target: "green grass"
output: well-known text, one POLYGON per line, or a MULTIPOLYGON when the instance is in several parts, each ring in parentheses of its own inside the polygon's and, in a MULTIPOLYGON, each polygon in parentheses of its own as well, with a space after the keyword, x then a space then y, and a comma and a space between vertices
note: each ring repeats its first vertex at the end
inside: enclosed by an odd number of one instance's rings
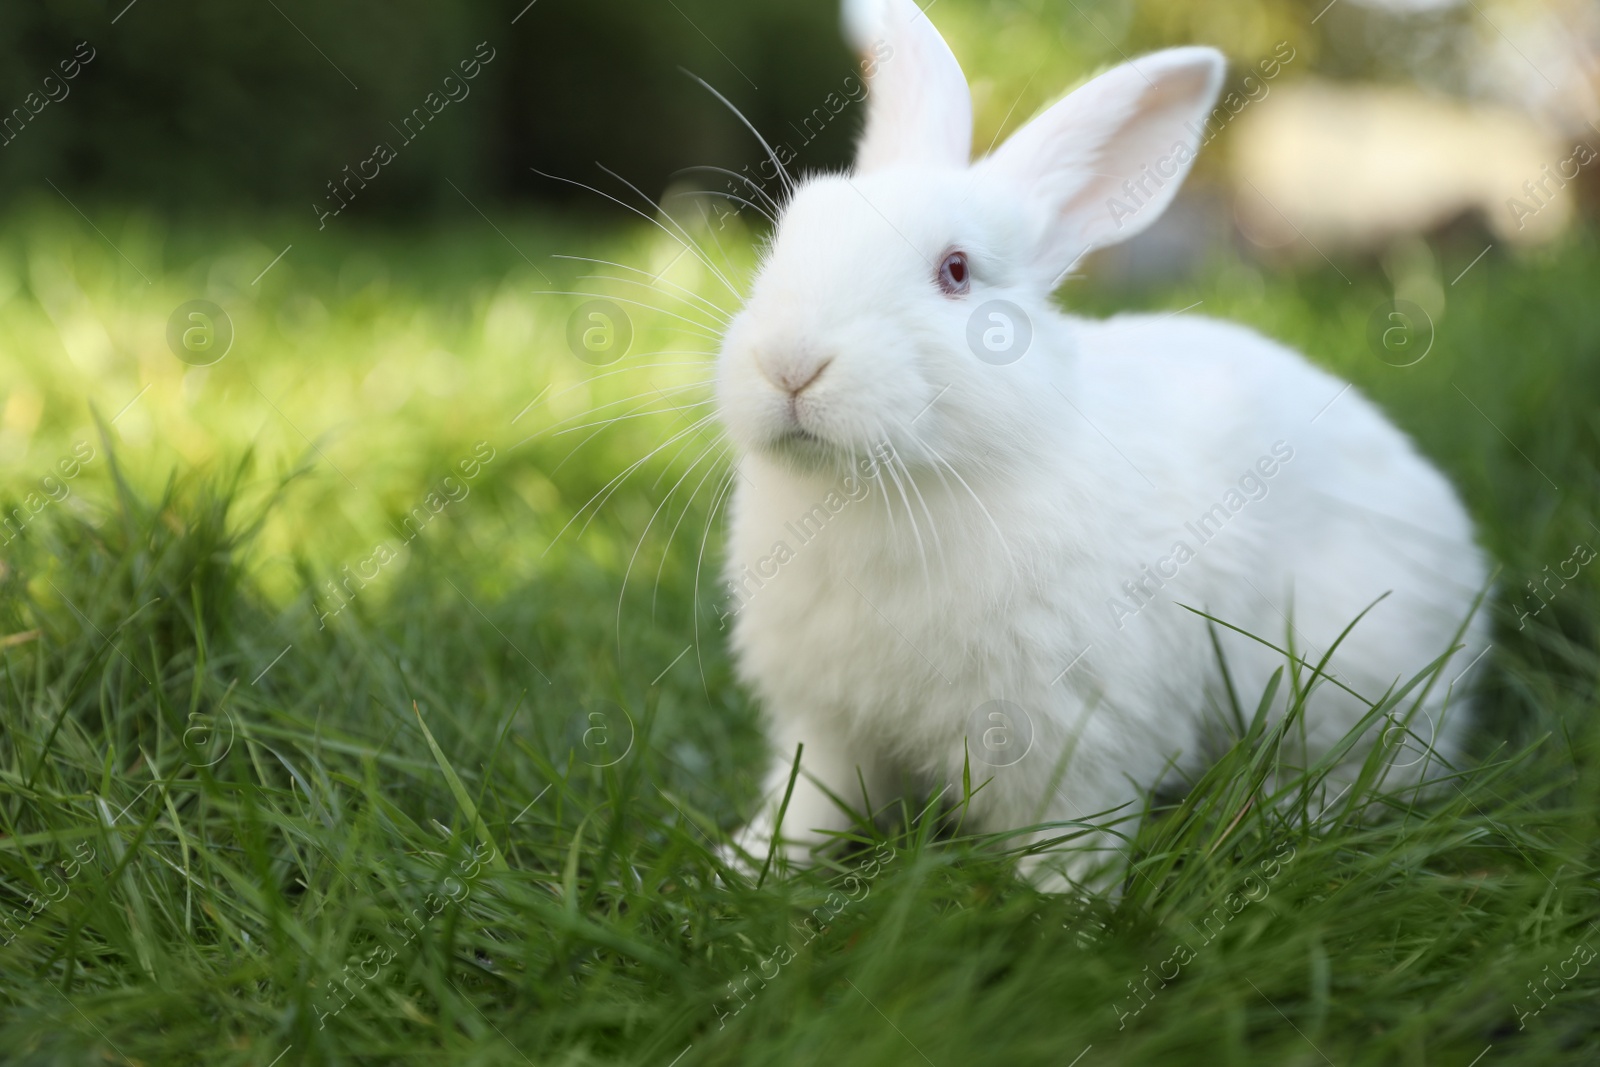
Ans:
MULTIPOLYGON (((0 245, 0 494, 21 507, 80 441, 95 455, 0 555, 0 910, 31 916, 0 951, 0 1061, 19 1064, 897 1064, 1576 1064, 1600 1059, 1600 965, 1576 946, 1600 947, 1600 718, 1596 714, 1600 582, 1589 566, 1525 627, 1502 605, 1474 762, 1435 798, 1352 795, 1314 827, 1300 805, 1250 799, 1275 751, 1256 728, 1182 798, 1165 798, 1129 847, 1136 863, 1116 900, 1040 896, 1016 879, 1004 848, 908 806, 815 870, 726 879, 709 850, 753 800, 760 736, 750 699, 734 685, 715 616, 717 438, 691 432, 641 465, 585 526, 584 502, 707 409, 687 407, 700 369, 645 352, 702 347, 668 319, 641 311, 629 360, 597 371, 567 353, 566 316, 577 301, 531 291, 572 287, 582 265, 545 258, 565 252, 633 263, 717 300, 727 296, 649 230, 590 234, 538 220, 427 233, 253 231, 240 223, 174 233, 143 217, 98 218, 116 252, 73 216, 29 213, 0 245), (230 310, 238 340, 221 364, 193 371, 166 351, 167 315, 202 295, 230 310), (343 610, 313 597, 388 542, 399 547, 343 610), (400 546, 399 523, 451 474, 467 489, 400 546), (635 395, 648 411, 595 435, 558 431, 629 411, 635 395), (257 284, 250 280, 291 240, 295 249, 257 284), (494 455, 464 476, 479 441, 494 455)), ((1272 273, 1225 257, 1176 290, 1066 292, 1086 308, 1202 306, 1299 345, 1384 403, 1460 484, 1512 591, 1592 543, 1600 439, 1600 250, 1588 236, 1517 263, 1493 253, 1449 287, 1480 246, 1441 247, 1428 271, 1447 297, 1429 358, 1402 370, 1376 360, 1364 341, 1368 316, 1391 291, 1374 266, 1272 273)), ((1246 722, 1261 694, 1239 695, 1246 722)))

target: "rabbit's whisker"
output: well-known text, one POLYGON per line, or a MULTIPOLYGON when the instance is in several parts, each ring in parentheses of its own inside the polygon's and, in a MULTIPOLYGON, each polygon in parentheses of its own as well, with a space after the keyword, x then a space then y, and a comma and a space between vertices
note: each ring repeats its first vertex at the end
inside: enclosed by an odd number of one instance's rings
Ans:
POLYGON ((641 268, 613 261, 590 257, 559 255, 551 257, 613 267, 649 277, 653 284, 663 284, 683 294, 685 300, 693 300, 725 319, 731 318, 732 313, 715 302, 682 285, 667 280, 658 273, 649 272, 641 268))
MULTIPOLYGON (((636 470, 655 455, 686 435, 697 432, 707 423, 711 422, 714 417, 709 415, 692 423, 685 429, 673 435, 610 480, 574 513, 541 555, 542 560, 572 525, 591 505, 595 505, 590 521, 597 514, 611 494, 636 470)), ((580 538, 590 522, 586 521, 579 532, 580 538)))
POLYGON ((711 528, 718 510, 726 503, 735 480, 740 474, 736 462, 730 468, 722 484, 713 498, 712 506, 708 513, 695 569, 694 590, 693 630, 697 661, 706 698, 710 702, 709 684, 706 675, 699 633, 701 576, 706 548, 711 528))
POLYGON ((777 226, 777 220, 758 204, 732 193, 716 190, 694 190, 675 193, 674 198, 691 198, 703 196, 714 196, 730 200, 753 209, 772 224, 777 226))
MULTIPOLYGON (((898 463, 905 483, 923 511, 929 526, 928 539, 932 540, 935 563, 942 559, 943 549, 942 541, 935 526, 933 517, 926 505, 911 473, 903 463, 898 463)), ((924 560, 923 565, 925 586, 931 594, 933 586, 931 575, 927 561, 928 552, 923 551, 924 560)), ((907 507, 908 513, 915 513, 912 505, 908 500, 907 507)))
MULTIPOLYGON (((897 536, 897 528, 893 517, 892 500, 889 495, 881 471, 881 463, 873 471, 872 479, 877 485, 883 495, 885 507, 885 514, 889 523, 891 537, 897 536)), ((881 440, 883 436, 880 424, 877 436, 881 440)))
MULTIPOLYGON (((706 366, 706 360, 681 361, 681 360, 637 365, 629 365, 581 379, 553 394, 546 401, 546 405, 578 389, 583 388, 593 383, 612 376, 650 369, 679 366, 706 366)), ((711 354, 700 350, 660 350, 643 354, 638 358, 646 358, 665 355, 690 355, 705 356, 711 354)))
POLYGON ((671 312, 652 304, 623 297, 586 291, 536 290, 539 295, 578 297, 612 301, 646 309, 681 321, 697 328, 693 333, 715 343, 720 343, 720 337, 713 332, 700 332, 715 329, 712 325, 671 312))
POLYGON ((1009 543, 987 507, 954 466, 947 460, 929 443, 922 441, 923 447, 956 478, 977 506, 993 530, 1008 558, 1013 558, 1009 543))
MULTIPOLYGON (((708 470, 686 499, 678 517, 667 537, 658 566, 651 601, 651 617, 653 621, 656 617, 657 599, 666 561, 672 556, 670 550, 683 521, 692 509, 694 502, 708 478, 719 470, 719 465, 725 461, 732 444, 724 443, 718 451, 716 461, 708 470)), ((723 475, 728 473, 725 469, 723 475)))
MULTIPOLYGON (((936 463, 929 468, 936 477, 940 480, 942 488, 947 497, 953 494, 952 487, 941 466, 936 463)), ((908 426, 905 431, 920 447, 927 449, 926 443, 908 426)))
POLYGON ((692 423, 683 431, 664 442, 626 469, 609 490, 603 489, 604 495, 594 507, 577 536, 581 537, 612 495, 618 491, 627 477, 651 458, 670 445, 688 434, 698 433, 713 420, 714 416, 707 416, 692 423))
POLYGON ((717 227, 713 227, 706 211, 704 203, 696 201, 695 205, 700 212, 702 221, 705 227, 705 231, 715 245, 722 258, 723 263, 729 272, 735 272, 730 255, 723 246, 717 235, 717 227))
POLYGON ((691 446, 691 442, 686 440, 684 444, 666 461, 661 465, 661 469, 656 478, 651 484, 648 491, 653 493, 659 489, 663 481, 674 469, 679 459, 691 446))
MULTIPOLYGON (((663 408, 656 408, 636 411, 562 429, 551 434, 552 438, 596 427, 605 427, 635 419, 667 414, 669 409, 663 408)), ((698 389, 699 385, 690 385, 667 390, 660 390, 646 399, 652 401, 658 396, 667 398, 673 395, 698 389)), ((683 405, 669 404, 671 410, 682 411, 715 403, 710 398, 683 405)))
MULTIPOLYGON (((657 388, 652 394, 638 394, 620 399, 568 418, 527 439, 531 440, 548 434, 557 427, 617 405, 643 400, 648 403, 661 393, 657 388)), ((573 449, 550 473, 557 471, 569 461, 575 453, 601 433, 606 424, 602 423, 597 430, 573 449)), ((694 388, 698 386, 689 386, 685 388, 694 388)))
MULTIPOLYGON (((663 497, 644 527, 627 564, 620 585, 616 622, 616 637, 619 665, 622 660, 622 636, 621 632, 622 616, 628 582, 633 567, 655 521, 670 502, 673 496, 689 476, 717 447, 714 442, 705 446, 698 458, 684 470, 678 479, 663 497)), ((709 477, 715 470, 714 464, 704 477, 709 477)), ((682 454, 682 448, 672 459, 682 454)))
POLYGON ((899 466, 912 492, 916 497, 928 521, 936 548, 942 557, 943 553, 943 544, 937 528, 937 522, 917 484, 913 473, 901 455, 897 451, 892 458, 899 466))
MULTIPOLYGON (((701 165, 688 167, 674 173, 674 177, 683 174, 703 171, 723 174, 742 181, 771 208, 773 213, 781 213, 781 206, 766 192, 764 187, 746 175, 727 168, 708 165, 701 165)), ((766 217, 772 218, 770 214, 766 217)))
POLYGON ((755 137, 776 167, 788 193, 792 195, 795 188, 795 183, 783 165, 781 160, 771 146, 744 114, 720 92, 703 79, 686 70, 684 71, 723 104, 755 137))
POLYGON ((718 312, 710 312, 675 293, 663 292, 651 284, 634 279, 601 274, 582 275, 576 280, 599 280, 643 289, 648 292, 658 293, 670 299, 679 301, 687 311, 711 316, 712 321, 694 320, 708 329, 716 330, 726 326, 728 318, 718 312))
MULTIPOLYGON (((585 446, 603 433, 606 426, 602 425, 594 430, 590 435, 580 442, 551 470, 551 474, 558 472, 568 462, 585 446)), ((626 398, 620 402, 625 403, 642 399, 647 403, 652 401, 642 395, 626 398)))
MULTIPOLYGON (((603 171, 632 190, 639 198, 649 204, 666 219, 671 222, 683 239, 696 248, 704 251, 700 244, 677 219, 660 204, 652 200, 633 183, 602 164, 595 164, 603 171)), ((723 276, 724 284, 729 284, 723 276)))
POLYGON ((659 228, 691 254, 695 255, 728 290, 737 298, 741 295, 722 273, 705 255, 697 243, 684 240, 652 216, 616 197, 597 188, 578 181, 541 171, 536 168, 530 168, 535 173, 543 177, 590 191, 620 206, 659 228))
POLYGON ((893 481, 904 505, 913 535, 915 539, 922 568, 924 572, 925 580, 931 588, 931 577, 928 571, 927 555, 923 539, 908 496, 895 464, 892 451, 889 457, 880 463, 880 469, 885 470, 893 481))

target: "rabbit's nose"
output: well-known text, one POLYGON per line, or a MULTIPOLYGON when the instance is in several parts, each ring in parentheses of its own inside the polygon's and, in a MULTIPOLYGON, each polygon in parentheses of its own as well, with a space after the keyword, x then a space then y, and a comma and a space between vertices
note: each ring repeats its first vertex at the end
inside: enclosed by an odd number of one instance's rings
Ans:
POLYGON ((831 356, 818 361, 789 362, 779 367, 771 368, 763 361, 761 368, 765 376, 778 388, 788 393, 791 398, 797 397, 816 382, 833 361, 831 356))

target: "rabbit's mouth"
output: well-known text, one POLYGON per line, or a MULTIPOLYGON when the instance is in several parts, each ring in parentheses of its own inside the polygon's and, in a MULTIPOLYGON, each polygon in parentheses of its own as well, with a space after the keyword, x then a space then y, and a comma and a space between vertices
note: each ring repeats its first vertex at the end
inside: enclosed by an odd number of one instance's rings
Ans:
POLYGON ((805 428, 796 425, 788 428, 776 439, 775 445, 782 447, 792 444, 800 444, 810 447, 816 447, 825 445, 823 439, 805 428))
POLYGON ((767 453, 801 470, 812 470, 829 465, 838 454, 838 449, 833 443, 815 433, 797 425, 791 425, 771 439, 766 447, 767 453))

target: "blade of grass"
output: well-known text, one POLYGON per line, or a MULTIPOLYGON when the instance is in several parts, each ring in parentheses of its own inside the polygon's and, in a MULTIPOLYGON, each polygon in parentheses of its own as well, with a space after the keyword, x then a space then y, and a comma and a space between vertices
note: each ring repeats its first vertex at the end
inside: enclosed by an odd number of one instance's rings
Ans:
POLYGON ((413 709, 426 742, 460 808, 467 816, 478 839, 492 850, 488 865, 497 871, 509 872, 510 868, 488 829, 480 817, 477 808, 456 772, 425 723, 418 706, 414 700, 413 709))

